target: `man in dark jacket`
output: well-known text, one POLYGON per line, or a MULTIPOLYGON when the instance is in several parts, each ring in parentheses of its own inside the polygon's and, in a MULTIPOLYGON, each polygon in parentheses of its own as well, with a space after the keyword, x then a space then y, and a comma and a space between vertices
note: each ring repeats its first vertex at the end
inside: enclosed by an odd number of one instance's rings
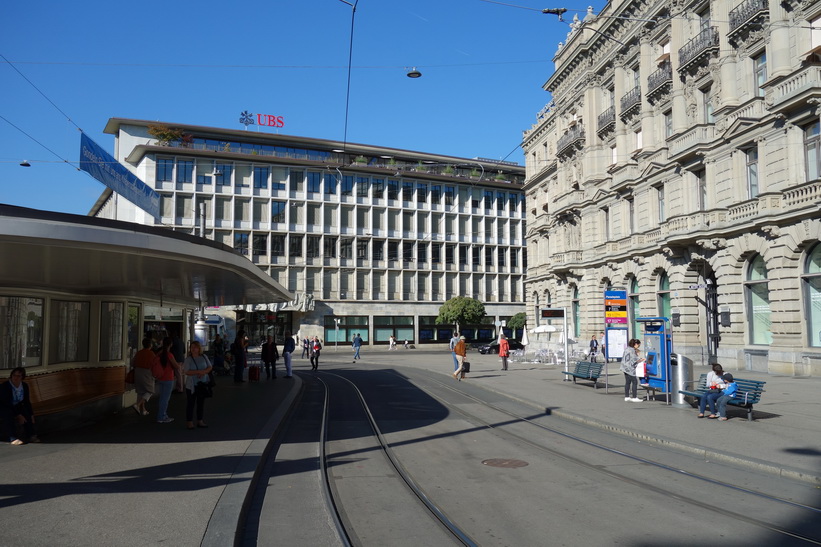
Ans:
POLYGON ((267 380, 273 377, 276 380, 276 369, 275 371, 276 362, 279 357, 279 353, 275 344, 272 336, 268 334, 267 341, 261 345, 261 358, 265 367, 266 375, 267 380))
POLYGON ((23 381, 26 375, 25 367, 16 367, 12 371, 8 381, 0 385, 0 418, 2 430, 0 440, 9 442, 13 445, 22 445, 25 441, 16 437, 16 430, 18 426, 22 426, 25 437, 29 442, 39 442, 35 429, 35 419, 30 399, 29 385, 23 381))

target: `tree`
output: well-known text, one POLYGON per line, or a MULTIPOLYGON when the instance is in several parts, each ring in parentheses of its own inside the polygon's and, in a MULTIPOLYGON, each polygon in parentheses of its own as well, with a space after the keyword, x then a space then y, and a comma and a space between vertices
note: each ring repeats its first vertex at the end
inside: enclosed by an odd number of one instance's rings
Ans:
POLYGON ((511 329, 515 334, 516 330, 524 328, 526 323, 526 313, 520 312, 511 317, 507 322, 507 327, 511 329))
POLYGON ((436 324, 454 324, 458 332, 460 324, 475 324, 480 323, 486 314, 484 305, 479 301, 472 298, 457 296, 447 301, 440 307, 439 314, 435 321, 436 324))
POLYGON ((148 124, 148 133, 157 140, 157 144, 161 146, 165 146, 174 141, 182 139, 183 135, 183 131, 180 129, 158 124, 148 124))

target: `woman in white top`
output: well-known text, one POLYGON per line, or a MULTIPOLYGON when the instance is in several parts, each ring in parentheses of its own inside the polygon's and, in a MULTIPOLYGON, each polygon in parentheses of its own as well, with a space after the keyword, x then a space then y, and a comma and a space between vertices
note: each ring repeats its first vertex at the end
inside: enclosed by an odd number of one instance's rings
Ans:
POLYGON ((720 390, 723 390, 726 386, 723 376, 724 372, 720 364, 716 363, 712 365, 712 370, 707 374, 706 387, 713 392, 707 393, 700 397, 698 418, 703 418, 707 404, 709 403, 711 414, 707 417, 711 419, 716 419, 716 401, 721 394, 720 390))

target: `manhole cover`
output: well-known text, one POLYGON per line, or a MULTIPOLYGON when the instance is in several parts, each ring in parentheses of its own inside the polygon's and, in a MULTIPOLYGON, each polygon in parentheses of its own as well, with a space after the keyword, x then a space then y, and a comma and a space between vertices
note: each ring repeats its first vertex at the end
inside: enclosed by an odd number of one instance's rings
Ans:
POLYGON ((516 468, 523 467, 529 465, 527 462, 521 460, 513 459, 490 459, 482 461, 483 465, 502 468, 516 468))

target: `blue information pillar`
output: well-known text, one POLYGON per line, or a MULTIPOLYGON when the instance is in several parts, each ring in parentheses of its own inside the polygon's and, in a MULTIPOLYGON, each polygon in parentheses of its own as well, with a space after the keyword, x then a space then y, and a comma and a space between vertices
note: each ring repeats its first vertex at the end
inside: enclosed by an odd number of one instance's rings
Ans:
POLYGON ((671 368, 672 336, 668 318, 663 317, 636 318, 637 322, 643 325, 644 333, 644 338, 642 342, 642 348, 645 352, 646 366, 646 375, 647 383, 653 388, 669 395, 671 388, 671 368))

